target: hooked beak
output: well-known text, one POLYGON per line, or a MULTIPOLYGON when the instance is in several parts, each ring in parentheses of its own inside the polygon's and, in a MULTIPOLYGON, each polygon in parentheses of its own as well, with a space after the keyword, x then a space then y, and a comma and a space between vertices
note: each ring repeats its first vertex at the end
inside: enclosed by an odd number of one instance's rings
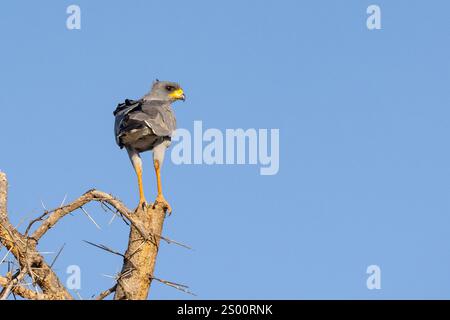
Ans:
POLYGON ((185 101, 186 99, 186 97, 183 90, 181 88, 176 90, 170 94, 169 93, 169 97, 175 100, 180 100, 185 101))

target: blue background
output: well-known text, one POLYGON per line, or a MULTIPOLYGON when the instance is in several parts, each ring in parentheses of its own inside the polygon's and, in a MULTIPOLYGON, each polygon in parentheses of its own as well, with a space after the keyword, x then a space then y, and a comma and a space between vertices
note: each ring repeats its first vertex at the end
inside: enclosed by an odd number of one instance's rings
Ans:
MULTIPOLYGON (((69 201, 94 187, 118 196, 131 208, 138 203, 135 176, 125 151, 118 150, 112 134, 113 109, 124 98, 138 98, 147 92, 154 78, 180 81, 188 95, 187 103, 174 105, 179 127, 192 129, 193 120, 202 120, 205 128, 280 128, 280 172, 274 176, 260 176, 258 166, 216 165, 175 165, 166 160, 163 173, 165 193, 175 212, 165 223, 165 235, 194 247, 191 251, 172 245, 162 245, 154 276, 189 285, 198 298, 212 299, 219 298, 357 298, 450 298, 450 154, 447 141, 450 133, 449 88, 450 25, 448 1, 329 1, 180 1, 81 1, 82 30, 66 30, 66 9, 71 1, 3 1, 0 7, 0 169, 8 174, 10 185, 10 214, 14 224, 42 213, 41 199, 49 209, 58 206, 67 193, 69 201), (366 26, 366 8, 375 2, 382 9, 382 30, 369 31, 366 26), (366 289, 366 268, 373 264, 381 266, 381 290, 366 289)), ((42 240, 40 250, 56 252, 66 242, 66 246, 54 267, 65 282, 67 265, 79 265, 83 274, 80 295, 86 299, 114 284, 108 276, 120 271, 122 259, 81 242, 85 239, 124 251, 129 231, 118 219, 108 226, 111 216, 94 203, 86 208, 103 228, 99 232, 81 211, 67 217, 42 240)), ((149 298, 189 299, 194 297, 154 282, 149 298)), ((150 154, 144 154, 146 196, 152 200, 156 192, 150 154)))

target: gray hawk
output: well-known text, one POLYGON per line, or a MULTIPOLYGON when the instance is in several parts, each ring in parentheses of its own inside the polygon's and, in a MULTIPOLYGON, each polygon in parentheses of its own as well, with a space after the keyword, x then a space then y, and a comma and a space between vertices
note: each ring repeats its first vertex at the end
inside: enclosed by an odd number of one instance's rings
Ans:
POLYGON ((153 84, 151 91, 142 98, 138 100, 125 100, 125 102, 119 104, 114 112, 115 120, 115 136, 118 146, 126 149, 137 176, 139 191, 139 207, 143 207, 147 204, 144 193, 142 178, 142 161, 139 153, 152 150, 153 152, 153 160, 157 181, 157 197, 153 205, 160 204, 170 214, 172 211, 171 207, 165 199, 163 195, 161 181, 161 169, 163 162, 166 149, 170 146, 172 135, 176 128, 176 119, 172 107, 172 103, 178 100, 185 100, 185 94, 179 84, 173 82, 156 80, 153 84))

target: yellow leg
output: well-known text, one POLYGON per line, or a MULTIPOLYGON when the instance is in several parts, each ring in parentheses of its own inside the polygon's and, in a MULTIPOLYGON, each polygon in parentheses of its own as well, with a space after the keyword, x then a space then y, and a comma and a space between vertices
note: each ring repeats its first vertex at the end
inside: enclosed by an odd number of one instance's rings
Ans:
POLYGON ((158 160, 154 160, 154 165, 157 181, 157 197, 155 203, 156 204, 160 204, 168 211, 169 215, 172 211, 171 207, 165 199, 163 195, 162 189, 160 168, 160 164, 158 160))
POLYGON ((143 185, 142 172, 142 166, 140 165, 136 167, 136 172, 138 180, 139 192, 140 199, 139 202, 139 207, 144 206, 146 205, 146 201, 144 193, 143 185))
POLYGON ((156 174, 157 182, 157 190, 158 196, 162 195, 162 186, 161 181, 160 166, 159 161, 155 160, 154 162, 154 166, 156 174))

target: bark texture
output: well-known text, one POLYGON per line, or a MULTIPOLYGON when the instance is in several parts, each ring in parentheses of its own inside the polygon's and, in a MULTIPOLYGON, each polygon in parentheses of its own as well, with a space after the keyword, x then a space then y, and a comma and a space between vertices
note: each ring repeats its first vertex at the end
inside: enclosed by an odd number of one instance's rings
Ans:
POLYGON ((130 227, 128 247, 123 257, 123 264, 122 271, 117 277, 117 283, 111 288, 100 293, 96 299, 101 300, 115 292, 114 299, 121 300, 143 300, 147 298, 152 280, 156 279, 177 288, 176 284, 153 277, 160 241, 162 239, 167 242, 182 245, 161 235, 166 214, 164 209, 160 206, 148 206, 131 212, 121 201, 109 194, 96 190, 90 190, 74 201, 68 204, 52 210, 46 211, 39 217, 31 221, 25 231, 21 233, 10 223, 7 206, 8 188, 8 183, 6 175, 0 171, 0 242, 17 262, 17 269, 14 273, 10 272, 4 276, 0 276, 0 299, 7 299, 12 293, 27 299, 70 300, 74 298, 64 286, 49 264, 47 264, 37 248, 40 239, 63 218, 69 214, 79 209, 84 211, 83 206, 94 201, 98 202, 122 218, 130 227), (32 279, 32 288, 24 286, 24 278, 32 279), (36 230, 30 235, 32 229, 36 230))
POLYGON ((142 223, 144 229, 150 236, 147 241, 143 238, 139 230, 132 226, 130 231, 128 248, 125 254, 122 272, 122 277, 118 279, 118 284, 115 296, 116 300, 130 299, 135 300, 141 300, 147 297, 152 279, 157 257, 160 240, 160 237, 154 235, 161 235, 165 216, 164 211, 160 208, 154 209, 148 207, 137 211, 136 212, 137 219, 142 223))

